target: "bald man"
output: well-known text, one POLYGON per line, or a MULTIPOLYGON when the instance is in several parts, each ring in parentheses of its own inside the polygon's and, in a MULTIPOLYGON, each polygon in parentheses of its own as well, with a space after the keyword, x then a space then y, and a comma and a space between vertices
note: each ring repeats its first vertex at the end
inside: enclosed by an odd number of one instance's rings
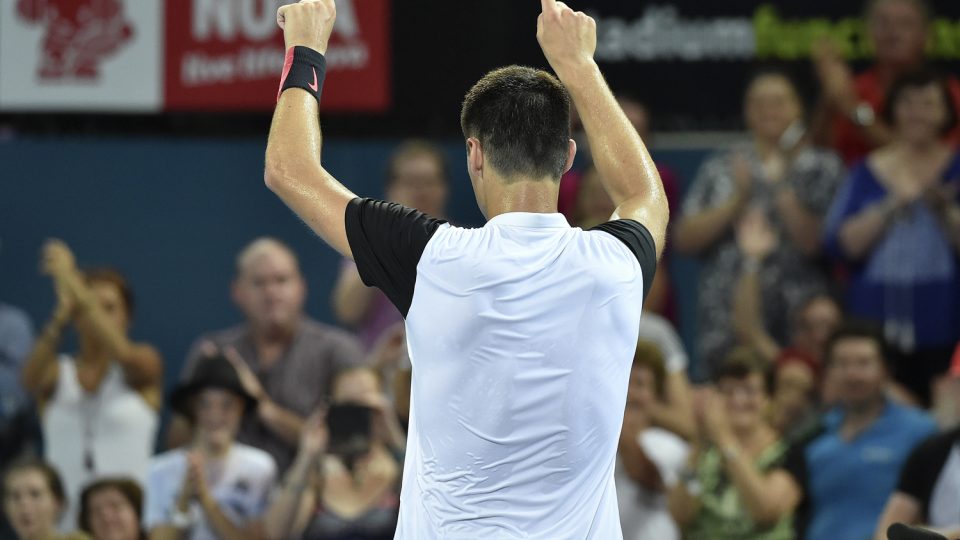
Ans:
MULTIPOLYGON (((362 363, 364 356, 359 341, 348 332, 318 323, 304 314, 306 287, 296 256, 291 249, 276 239, 260 237, 241 251, 237 258, 237 273, 231 288, 232 299, 247 319, 244 323, 229 329, 203 334, 193 343, 180 377, 189 378, 197 361, 206 354, 220 349, 229 353, 247 390, 258 399, 256 414, 247 415, 238 437, 239 442, 265 450, 273 456, 281 473, 289 466, 295 454, 303 419, 319 405, 327 400, 330 380, 337 369, 362 363)), ((178 446, 186 442, 190 432, 185 419, 175 418, 168 435, 168 446, 178 446)))

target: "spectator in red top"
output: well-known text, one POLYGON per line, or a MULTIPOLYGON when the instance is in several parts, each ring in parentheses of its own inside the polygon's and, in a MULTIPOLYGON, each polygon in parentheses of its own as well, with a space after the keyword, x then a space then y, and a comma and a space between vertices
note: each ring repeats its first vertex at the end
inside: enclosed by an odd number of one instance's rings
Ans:
MULTIPOLYGON (((893 136, 890 127, 879 114, 891 84, 899 76, 923 64, 930 30, 930 13, 925 0, 869 0, 866 13, 869 36, 875 51, 875 63, 865 71, 855 76, 835 44, 823 43, 814 53, 814 62, 822 90, 822 105, 815 130, 819 143, 834 148, 848 164, 858 161, 871 151, 890 142, 893 136)), ((960 81, 952 77, 948 80, 951 96, 960 111, 960 81)), ((960 142, 960 129, 955 128, 946 135, 953 144, 960 142)))

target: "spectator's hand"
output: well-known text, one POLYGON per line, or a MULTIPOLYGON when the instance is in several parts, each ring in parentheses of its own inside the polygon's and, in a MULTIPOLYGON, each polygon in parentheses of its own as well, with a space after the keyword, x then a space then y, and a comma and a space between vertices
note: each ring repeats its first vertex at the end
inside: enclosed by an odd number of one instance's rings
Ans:
POLYGON ((890 193, 898 208, 905 208, 923 197, 927 189, 923 183, 911 175, 906 171, 902 171, 892 178, 888 185, 890 193))
POLYGON ((49 239, 45 243, 42 249, 41 263, 42 273, 48 275, 57 280, 62 279, 77 271, 75 259, 73 254, 67 245, 62 241, 58 239, 49 239))
POLYGON ((181 486, 177 501, 177 507, 180 512, 187 512, 189 508, 190 502, 194 500, 197 496, 197 487, 194 478, 195 476, 191 464, 191 460, 194 453, 192 451, 187 454, 187 464, 181 486))
POLYGON ((389 432, 387 423, 396 419, 396 413, 391 400, 381 393, 377 393, 364 399, 364 404, 372 409, 374 426, 375 431, 380 430, 385 437, 389 432))
POLYGON ((284 34, 286 49, 297 46, 306 46, 325 55, 336 18, 336 8, 334 0, 301 0, 297 3, 281 6, 277 13, 277 21, 284 34))
POLYGON ((55 292, 57 297, 57 303, 54 312, 53 318, 58 324, 63 325, 70 321, 73 317, 77 303, 74 295, 64 283, 60 280, 56 280, 54 283, 55 292))
POLYGON ((596 21, 582 12, 575 12, 564 3, 553 0, 541 0, 542 12, 537 19, 537 38, 547 60, 562 82, 571 80, 580 68, 592 64, 597 44, 596 21))
POLYGON ((211 494, 206 474, 204 455, 198 451, 191 451, 187 456, 188 463, 187 470, 188 479, 193 491, 193 497, 202 504, 210 500, 211 494))
POLYGON ((730 165, 735 191, 734 196, 739 198, 743 202, 749 201, 753 186, 753 178, 752 167, 750 162, 746 155, 738 152, 732 155, 730 159, 730 165))
POLYGON ((329 432, 326 419, 327 408, 323 408, 313 412, 305 421, 301 432, 299 452, 312 459, 317 458, 325 452, 329 441, 329 432))
POLYGON ((405 327, 403 322, 399 322, 387 329, 378 339, 371 350, 370 357, 370 361, 372 366, 379 370, 390 368, 397 368, 406 355, 405 327))
POLYGON ((254 397, 258 402, 268 397, 267 396, 265 390, 256 375, 250 368, 234 347, 228 347, 223 350, 224 356, 236 370, 241 383, 246 391, 254 397))
POLYGON ((697 412, 698 419, 702 434, 717 447, 727 447, 734 438, 733 433, 723 398, 714 388, 707 388, 700 394, 701 398, 697 412))
POLYGON ((763 209, 759 207, 750 207, 738 223, 736 229, 736 241, 741 252, 745 257, 760 261, 764 260, 777 247, 778 235, 770 223, 763 209))
POLYGON ((815 70, 821 85, 824 98, 829 106, 847 116, 852 116, 859 102, 854 85, 854 79, 852 71, 842 57, 841 51, 836 43, 827 38, 814 45, 812 57, 815 65, 815 70))

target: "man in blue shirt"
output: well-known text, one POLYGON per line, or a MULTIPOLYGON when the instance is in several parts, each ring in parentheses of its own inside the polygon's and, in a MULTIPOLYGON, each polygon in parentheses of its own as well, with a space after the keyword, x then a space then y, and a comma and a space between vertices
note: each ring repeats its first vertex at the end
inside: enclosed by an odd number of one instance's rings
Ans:
POLYGON ((800 491, 802 503, 797 515, 798 538, 810 540, 863 540, 871 537, 888 497, 895 487, 901 467, 914 446, 937 430, 934 421, 920 410, 898 404, 887 399, 885 392, 889 376, 886 361, 885 345, 879 333, 869 326, 848 322, 836 332, 827 343, 825 354, 828 369, 834 372, 840 386, 841 404, 823 416, 821 431, 806 443, 793 449, 787 459, 786 468, 796 482, 795 488, 800 491))

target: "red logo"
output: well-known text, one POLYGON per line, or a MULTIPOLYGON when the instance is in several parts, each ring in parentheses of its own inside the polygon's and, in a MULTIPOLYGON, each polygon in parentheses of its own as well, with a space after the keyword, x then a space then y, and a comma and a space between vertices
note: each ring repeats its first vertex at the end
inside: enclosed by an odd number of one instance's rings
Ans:
POLYGON ((315 68, 312 68, 313 72, 313 83, 308 85, 311 89, 313 92, 317 92, 319 87, 318 84, 318 80, 316 70, 315 68))
POLYGON ((71 79, 96 79, 99 75, 100 61, 117 51, 133 37, 133 27, 123 16, 123 0, 18 0, 17 11, 21 18, 31 23, 44 25, 45 32, 42 42, 42 57, 38 72, 40 78, 46 80, 71 79))

